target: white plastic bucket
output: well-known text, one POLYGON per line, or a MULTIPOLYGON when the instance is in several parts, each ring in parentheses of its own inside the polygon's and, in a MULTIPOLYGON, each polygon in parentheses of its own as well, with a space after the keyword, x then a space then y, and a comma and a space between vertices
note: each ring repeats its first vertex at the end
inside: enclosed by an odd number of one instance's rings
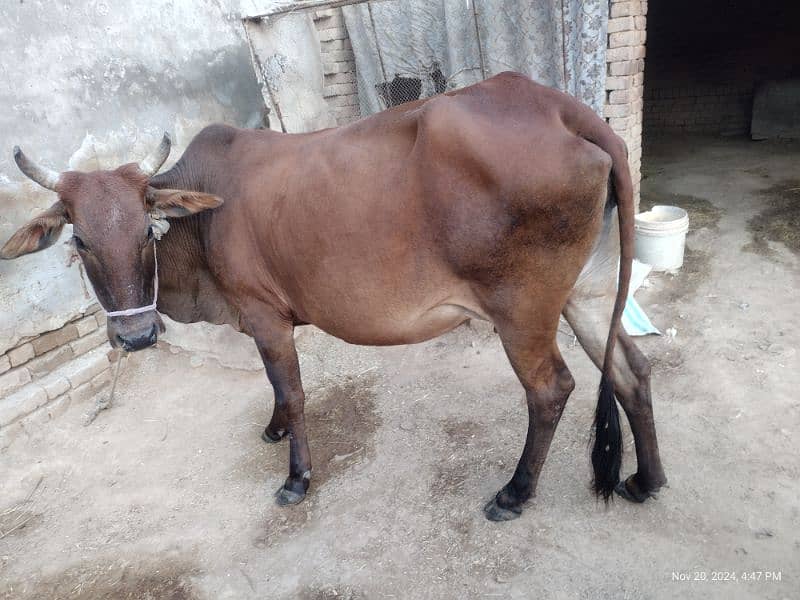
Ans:
POLYGON ((651 210, 635 215, 635 255, 637 260, 652 266, 654 270, 662 271, 679 269, 683 263, 686 234, 688 230, 689 222, 687 211, 675 206, 656 205, 651 210))

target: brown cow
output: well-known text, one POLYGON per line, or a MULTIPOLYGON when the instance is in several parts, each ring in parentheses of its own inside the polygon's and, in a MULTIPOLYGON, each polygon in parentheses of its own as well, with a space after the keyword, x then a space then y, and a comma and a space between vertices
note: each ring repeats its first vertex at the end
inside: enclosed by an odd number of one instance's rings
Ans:
POLYGON ((171 170, 153 177, 169 152, 169 137, 143 165, 128 164, 112 171, 52 173, 35 165, 16 148, 14 157, 24 173, 60 196, 53 207, 20 229, 0 251, 6 260, 51 246, 66 223, 72 223, 75 243, 100 302, 111 314, 107 331, 112 345, 135 351, 153 344, 163 324, 152 306, 158 287, 157 310, 181 322, 226 323, 254 337, 275 393, 274 414, 262 437, 267 441, 290 438, 290 475, 276 494, 279 505, 300 502, 310 484, 311 464, 304 424, 304 396, 293 338, 293 326, 310 323, 350 343, 371 345, 410 344, 441 335, 473 317, 491 321, 526 392, 529 416, 527 440, 513 478, 484 509, 489 519, 514 519, 533 492, 556 427, 574 382, 555 344, 559 315, 563 312, 586 351, 602 371, 592 456, 595 491, 607 500, 614 489, 629 500, 642 501, 665 482, 657 446, 650 399, 648 362, 619 327, 631 269, 634 206, 624 144, 596 114, 569 96, 508 72, 467 88, 394 108, 344 127, 297 135, 213 125, 200 132, 171 170), (628 416, 635 439, 639 471, 620 484, 621 439, 615 394, 628 416), (152 212, 174 218, 156 256, 152 212), (614 291, 621 246, 620 285, 614 291))

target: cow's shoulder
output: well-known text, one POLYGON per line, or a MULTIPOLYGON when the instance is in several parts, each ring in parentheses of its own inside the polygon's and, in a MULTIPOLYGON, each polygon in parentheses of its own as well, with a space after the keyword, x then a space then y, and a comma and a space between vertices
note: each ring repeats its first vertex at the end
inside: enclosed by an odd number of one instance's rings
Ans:
POLYGON ((241 136, 244 130, 222 123, 215 123, 204 127, 195 137, 192 141, 191 145, 204 146, 215 148, 223 147, 232 144, 237 137, 241 136))

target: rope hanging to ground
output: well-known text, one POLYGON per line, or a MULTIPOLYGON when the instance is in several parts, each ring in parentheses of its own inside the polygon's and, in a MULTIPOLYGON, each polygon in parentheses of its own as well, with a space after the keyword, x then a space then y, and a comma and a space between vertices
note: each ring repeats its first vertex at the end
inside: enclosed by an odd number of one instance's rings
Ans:
MULTIPOLYGON (((114 311, 109 311, 103 307, 107 317, 131 316, 153 311, 157 311, 159 285, 158 272, 158 262, 156 244, 154 240, 153 250, 154 262, 154 271, 153 286, 154 290, 153 301, 150 305, 129 309, 114 311)), ((87 426, 93 422, 101 411, 108 409, 112 404, 114 397, 123 359, 127 359, 127 352, 122 351, 118 359, 110 393, 106 400, 98 398, 93 408, 86 416, 84 426, 87 426)), ((154 209, 149 214, 154 237, 156 241, 161 239, 164 234, 169 230, 170 226, 165 213, 158 209, 154 209)))
POLYGON ((93 422, 101 411, 105 410, 111 407, 114 397, 123 359, 127 359, 127 353, 123 352, 118 358, 110 392, 107 398, 99 398, 95 401, 95 405, 87 415, 83 426, 87 426, 93 422))

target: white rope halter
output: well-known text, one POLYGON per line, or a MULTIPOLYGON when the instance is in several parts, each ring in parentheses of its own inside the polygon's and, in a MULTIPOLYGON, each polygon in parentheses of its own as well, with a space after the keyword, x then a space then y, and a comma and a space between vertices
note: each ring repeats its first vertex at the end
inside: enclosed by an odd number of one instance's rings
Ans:
POLYGON ((154 291, 153 301, 150 305, 129 309, 114 311, 109 311, 104 309, 107 317, 123 317, 136 315, 157 310, 157 306, 159 287, 158 271, 157 242, 169 230, 169 224, 165 217, 164 213, 160 211, 154 212, 150 214, 154 238, 153 246, 155 273, 153 281, 154 291))
POLYGON ((158 274, 158 263, 156 247, 156 242, 154 241, 153 251, 154 255, 155 273, 153 281, 154 289, 154 294, 153 301, 150 305, 129 309, 114 311, 105 310, 107 317, 118 317, 131 316, 157 310, 158 292, 159 287, 158 274))

